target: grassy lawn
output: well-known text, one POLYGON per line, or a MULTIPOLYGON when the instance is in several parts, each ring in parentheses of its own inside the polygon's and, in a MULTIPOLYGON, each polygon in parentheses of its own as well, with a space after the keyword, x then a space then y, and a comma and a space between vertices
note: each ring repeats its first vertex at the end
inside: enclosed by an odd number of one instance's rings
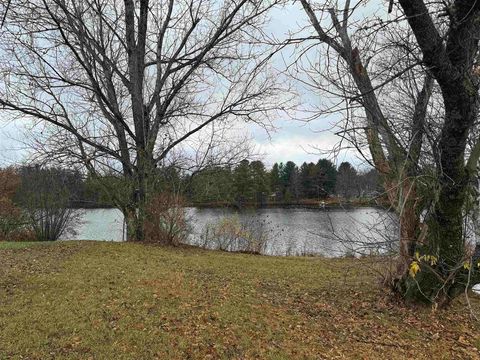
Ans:
POLYGON ((44 246, 53 244, 53 242, 1 242, 0 240, 0 250, 11 249, 17 249, 26 248, 34 246, 44 246))
MULTIPOLYGON (((0 359, 218 359, 323 359, 327 358, 392 359, 480 359, 480 324, 470 318, 464 299, 460 299, 447 311, 432 311, 429 307, 415 310, 402 307, 384 293, 378 284, 371 259, 280 258, 213 252, 189 248, 176 249, 125 243, 64 242, 46 246, 28 244, 24 246, 0 245, 0 359)), ((480 314, 480 301, 472 297, 472 306, 480 314)))

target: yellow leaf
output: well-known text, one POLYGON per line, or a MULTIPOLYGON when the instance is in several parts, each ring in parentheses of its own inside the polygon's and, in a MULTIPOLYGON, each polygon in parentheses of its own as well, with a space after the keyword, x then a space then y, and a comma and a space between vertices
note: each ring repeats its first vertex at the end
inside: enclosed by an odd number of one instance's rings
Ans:
POLYGON ((413 261, 410 265, 409 272, 410 276, 414 278, 416 275, 419 270, 420 272, 420 267, 417 261, 413 261))
POLYGON ((465 261, 463 265, 464 269, 469 270, 470 270, 471 266, 470 262, 469 261, 465 261))

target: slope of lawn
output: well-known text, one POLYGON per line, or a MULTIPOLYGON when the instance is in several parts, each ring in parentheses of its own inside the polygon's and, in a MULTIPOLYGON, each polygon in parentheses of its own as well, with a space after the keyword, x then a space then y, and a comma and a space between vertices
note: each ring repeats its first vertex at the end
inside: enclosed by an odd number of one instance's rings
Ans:
MULTIPOLYGON (((129 243, 81 242, 64 242, 47 245, 10 246, 3 244, 0 248, 0 359, 293 359, 311 358, 408 359, 480 359, 480 324, 471 318, 465 299, 460 299, 447 311, 433 311, 429 308, 413 310, 401 306, 383 292, 378 283, 378 277, 373 270, 379 266, 374 259, 279 258, 207 251, 191 248, 167 248, 129 243)), ((480 313, 480 302, 471 295, 473 310, 480 313)))

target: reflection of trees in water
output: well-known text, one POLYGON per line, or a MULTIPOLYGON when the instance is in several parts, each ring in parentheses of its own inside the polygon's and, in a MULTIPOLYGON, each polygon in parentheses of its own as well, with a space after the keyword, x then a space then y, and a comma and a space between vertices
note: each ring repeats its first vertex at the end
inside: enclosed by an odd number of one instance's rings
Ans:
MULTIPOLYGON (((335 257, 350 254, 362 255, 366 254, 390 252, 395 245, 392 241, 396 232, 396 217, 392 214, 378 209, 368 208, 326 211, 298 209, 265 209, 238 213, 231 210, 219 209, 194 209, 191 213, 193 234, 189 239, 189 243, 203 246, 201 235, 209 224, 214 224, 233 214, 237 214, 239 222, 244 229, 248 229, 253 238, 261 238, 265 240, 262 253, 269 255, 318 255, 335 257)), ((236 251, 243 251, 248 246, 243 239, 237 239, 229 250, 236 251)), ((211 244, 209 248, 219 248, 215 244, 211 244)))
MULTIPOLYGON (((334 210, 329 211, 298 209, 266 209, 238 212, 228 209, 203 209, 187 208, 187 219, 191 228, 191 233, 186 242, 198 246, 203 246, 201 235, 207 225, 218 223, 222 219, 238 213, 239 227, 248 230, 253 238, 265 239, 261 253, 268 255, 319 255, 332 257, 355 253, 358 255, 389 252, 397 245, 389 240, 394 239, 397 229, 397 220, 395 214, 372 208, 365 208, 334 210)), ((122 241, 122 214, 112 209, 97 209, 95 210, 85 210, 82 220, 77 229, 79 234, 74 239, 107 240, 122 241)), ((240 250, 246 247, 244 240, 238 239, 239 246, 234 246, 231 250, 240 250)))
POLYGON ((346 221, 333 216, 327 213, 327 217, 329 221, 329 226, 327 231, 317 232, 312 232, 312 235, 322 239, 320 249, 325 253, 332 256, 362 256, 382 254, 394 254, 398 249, 398 218, 394 213, 387 211, 373 210, 368 219, 364 218, 359 219, 354 216, 350 216, 346 221))
POLYGON ((241 216, 237 213, 233 213, 222 217, 213 222, 206 223, 199 235, 199 240, 195 243, 204 248, 215 249, 219 250, 263 254, 268 253, 267 247, 273 235, 274 231, 267 218, 262 218, 255 215, 245 216, 241 216))

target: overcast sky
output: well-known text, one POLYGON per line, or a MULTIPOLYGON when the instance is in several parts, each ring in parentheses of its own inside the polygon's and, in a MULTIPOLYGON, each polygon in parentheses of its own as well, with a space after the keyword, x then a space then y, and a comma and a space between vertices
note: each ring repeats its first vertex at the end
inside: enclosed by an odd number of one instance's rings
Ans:
MULTIPOLYGON (((257 147, 264 156, 264 161, 270 166, 276 162, 294 161, 298 166, 305 161, 317 162, 320 157, 327 157, 338 164, 346 160, 357 166, 365 167, 364 162, 354 150, 342 151, 338 154, 334 154, 332 150, 341 139, 333 134, 332 127, 339 120, 339 116, 333 115, 306 123, 289 119, 276 119, 275 125, 278 129, 275 133, 267 134, 257 126, 250 126, 249 129, 252 133, 257 147)), ((308 20, 299 2, 282 9, 277 9, 271 13, 271 23, 268 30, 278 38, 286 37, 289 31, 294 32, 308 24, 308 20)), ((300 90, 300 101, 304 104, 318 105, 322 100, 319 95, 300 90)), ((363 16, 374 11, 372 4, 360 9, 359 16, 363 16)), ((285 50, 282 55, 287 61, 292 58, 293 47, 285 50)))
MULTIPOLYGON (((324 152, 322 154, 318 149, 329 151, 338 143, 339 139, 329 130, 338 117, 332 116, 328 118, 324 118, 307 123, 286 118, 280 119, 273 119, 277 131, 268 133, 255 124, 246 124, 246 131, 251 134, 258 153, 262 154, 262 158, 269 167, 276 162, 293 161, 299 165, 305 161, 316 161, 321 157, 330 157, 338 164, 343 161, 349 161, 358 167, 362 162, 354 151, 347 152, 343 151, 334 158, 324 152)), ((26 149, 23 143, 24 124, 18 122, 10 123, 0 122, 0 167, 20 162, 25 159, 26 149)), ((274 10, 271 14, 271 23, 267 31, 271 32, 278 38, 284 38, 289 31, 295 31, 307 24, 307 19, 298 1, 296 4, 282 9, 274 10)), ((304 103, 314 103, 322 101, 317 95, 308 94, 303 94, 300 100, 304 103)), ((292 55, 292 49, 287 49, 282 56, 287 58, 292 55)), ((367 7, 364 11, 373 11, 367 7)))

